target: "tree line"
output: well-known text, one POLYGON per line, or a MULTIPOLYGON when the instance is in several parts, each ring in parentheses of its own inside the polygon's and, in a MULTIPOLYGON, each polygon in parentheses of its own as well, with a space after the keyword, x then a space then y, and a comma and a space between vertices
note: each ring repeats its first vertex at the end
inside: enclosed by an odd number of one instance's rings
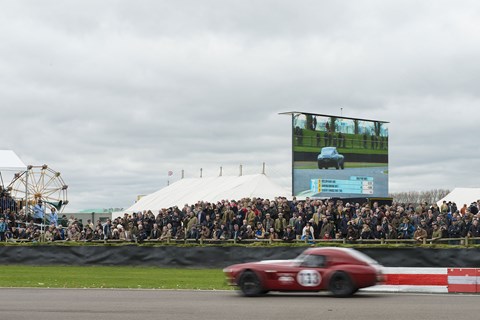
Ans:
POLYGON ((425 203, 431 204, 435 203, 447 195, 451 191, 447 189, 432 189, 434 190, 422 191, 410 191, 404 192, 390 193, 390 197, 392 197, 394 202, 401 203, 410 203, 414 204, 425 203))

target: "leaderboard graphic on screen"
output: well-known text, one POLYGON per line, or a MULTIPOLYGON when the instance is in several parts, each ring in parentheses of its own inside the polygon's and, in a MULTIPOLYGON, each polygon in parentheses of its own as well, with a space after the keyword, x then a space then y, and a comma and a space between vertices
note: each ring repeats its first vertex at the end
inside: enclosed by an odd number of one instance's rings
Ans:
POLYGON ((309 113, 292 112, 293 171, 292 183, 294 196, 322 197, 388 197, 388 122, 309 113))

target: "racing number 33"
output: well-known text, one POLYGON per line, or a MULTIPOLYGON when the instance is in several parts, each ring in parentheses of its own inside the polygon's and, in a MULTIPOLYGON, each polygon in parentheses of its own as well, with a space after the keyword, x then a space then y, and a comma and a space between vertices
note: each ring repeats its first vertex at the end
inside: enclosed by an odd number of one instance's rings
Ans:
POLYGON ((298 273, 297 277, 297 281, 300 285, 308 287, 318 286, 319 285, 321 281, 321 277, 318 271, 314 270, 303 270, 298 273))

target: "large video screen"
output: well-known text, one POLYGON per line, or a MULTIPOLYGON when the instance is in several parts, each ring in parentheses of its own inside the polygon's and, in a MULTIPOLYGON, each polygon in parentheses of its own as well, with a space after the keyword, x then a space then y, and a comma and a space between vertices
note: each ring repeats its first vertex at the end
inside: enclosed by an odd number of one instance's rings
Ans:
POLYGON ((326 115, 303 113, 292 113, 293 161, 293 175, 292 179, 293 195, 303 197, 341 197, 345 198, 374 197, 388 197, 388 123, 384 121, 369 120, 326 115))

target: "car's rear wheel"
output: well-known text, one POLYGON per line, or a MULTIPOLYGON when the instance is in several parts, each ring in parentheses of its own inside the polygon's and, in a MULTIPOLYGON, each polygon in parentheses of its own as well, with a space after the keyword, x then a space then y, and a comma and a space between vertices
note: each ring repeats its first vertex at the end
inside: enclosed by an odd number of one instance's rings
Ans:
POLYGON ((255 272, 249 270, 244 272, 243 272, 241 276, 240 275, 239 286, 241 291, 244 296, 251 297, 260 295, 266 291, 262 288, 262 284, 260 279, 255 272))
POLYGON ((335 297, 347 297, 352 295, 357 291, 349 275, 344 272, 337 272, 331 276, 329 284, 329 289, 335 297))
POLYGON ((340 166, 343 171, 344 168, 344 163, 340 163, 342 164, 340 166))

